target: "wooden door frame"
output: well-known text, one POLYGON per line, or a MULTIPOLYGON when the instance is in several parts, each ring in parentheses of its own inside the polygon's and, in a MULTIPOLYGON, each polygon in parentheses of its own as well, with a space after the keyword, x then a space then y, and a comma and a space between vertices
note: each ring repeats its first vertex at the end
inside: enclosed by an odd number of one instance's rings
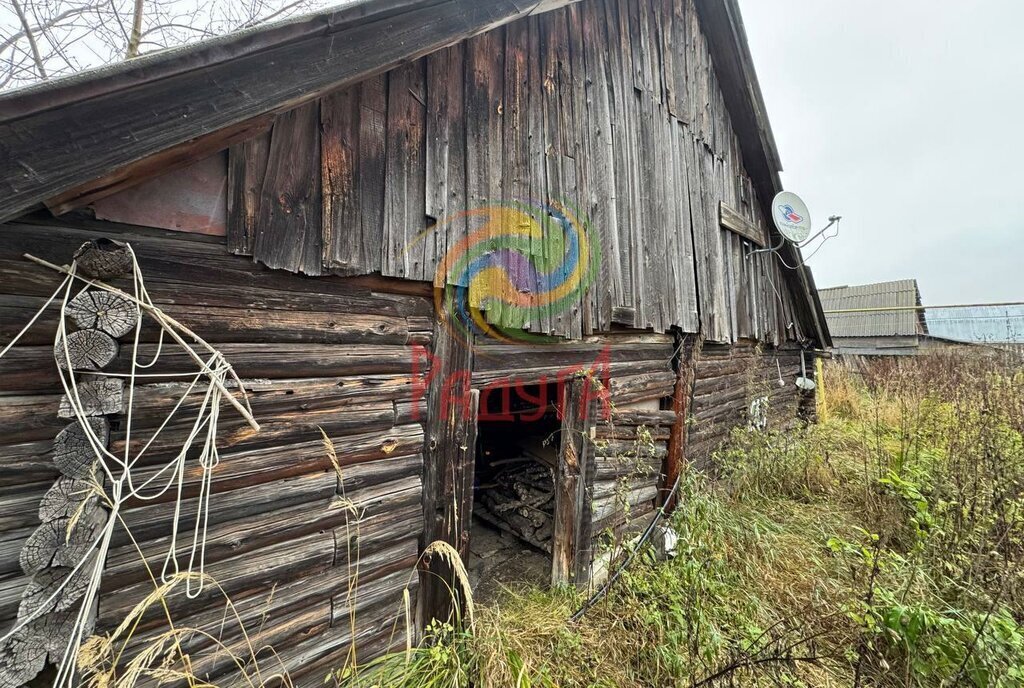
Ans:
MULTIPOLYGON (((464 562, 468 560, 474 496, 475 452, 481 390, 472 388, 471 377, 473 358, 471 347, 441 324, 436 327, 428 393, 424 456, 423 493, 424 520, 423 549, 440 539, 458 551, 464 562)), ((589 377, 578 376, 559 381, 562 431, 555 474, 555 508, 552 541, 551 585, 585 585, 590 579, 592 551, 592 513, 589 503, 593 482, 592 440, 596 397, 589 377)), ((456 573, 443 557, 425 555, 421 564, 418 620, 421 628, 434 619, 444 621, 458 617, 460 583, 456 573)))
POLYGON ((593 454, 591 441, 595 409, 592 381, 586 376, 576 376, 561 385, 560 394, 562 420, 560 445, 555 476, 555 500, 552 542, 552 585, 585 585, 590 579, 592 552, 592 511, 587 497, 592 494, 593 478, 593 454))

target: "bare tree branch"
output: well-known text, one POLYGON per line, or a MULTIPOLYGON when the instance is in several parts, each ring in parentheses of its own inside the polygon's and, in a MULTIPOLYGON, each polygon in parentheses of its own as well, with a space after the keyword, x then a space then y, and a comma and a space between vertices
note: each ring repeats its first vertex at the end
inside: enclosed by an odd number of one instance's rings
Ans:
POLYGON ((10 5, 0 5, 0 89, 12 88, 97 66, 135 57, 147 52, 173 47, 278 20, 302 11, 337 3, 343 0, 12 0, 10 5))
POLYGON ((303 5, 308 4, 308 0, 296 0, 264 17, 255 17, 247 22, 240 25, 238 29, 250 28, 257 25, 269 22, 293 9, 303 5))
POLYGON ((34 36, 30 27, 28 21, 18 0, 11 0, 14 9, 20 21, 29 44, 36 67, 40 76, 43 80, 47 79, 47 73, 34 36))
POLYGON ((127 60, 139 55, 139 44, 141 40, 144 5, 144 0, 135 0, 134 4, 131 34, 125 54, 127 60))
POLYGON ((0 41, 0 52, 4 51, 20 40, 24 39, 28 35, 35 33, 43 32, 48 29, 59 24, 67 19, 90 11, 92 8, 88 6, 82 6, 80 7, 72 7, 42 22, 35 26, 13 33, 0 41))
POLYGON ((129 35, 117 7, 116 0, 109 0, 109 4, 113 15, 116 21, 118 27, 126 43, 130 41, 129 35))

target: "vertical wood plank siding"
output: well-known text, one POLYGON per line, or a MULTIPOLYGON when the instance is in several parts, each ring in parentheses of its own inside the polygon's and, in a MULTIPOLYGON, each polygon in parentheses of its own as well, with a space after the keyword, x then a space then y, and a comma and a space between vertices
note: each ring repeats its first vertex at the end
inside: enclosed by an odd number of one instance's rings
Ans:
MULTIPOLYGON (((229 242, 233 250, 266 264, 305 273, 367 274, 443 283, 459 279, 443 270, 444 255, 488 219, 482 210, 512 203, 565 201, 581 212, 602 255, 597 276, 580 302, 556 309, 540 306, 528 323, 520 311, 492 303, 485 314, 491 324, 575 338, 621 326, 666 332, 674 326, 718 343, 753 338, 772 343, 797 339, 789 284, 772 255, 747 256, 754 244, 720 225, 719 206, 724 202, 765 235, 767 227, 749 179, 693 0, 584 0, 574 5, 520 20, 429 55, 278 118, 269 137, 237 145, 231 151, 229 242), (317 188, 303 192, 298 185, 307 183, 317 188)), ((498 271, 487 271, 468 297, 474 303, 509 288, 498 271)), ((531 257, 539 264, 557 264, 560 256, 542 256, 553 244, 537 241, 531 257)), ((538 295, 543 287, 535 282, 527 291, 538 295)), ((505 230, 492 221, 492 234, 505 230)))
MULTIPOLYGON (((423 418, 410 411, 415 391, 412 343, 430 344, 433 307, 428 288, 379 278, 322 278, 314 282, 226 254, 222 244, 143 229, 85 221, 73 224, 0 225, 0 341, 7 343, 55 288, 59 276, 22 258, 28 252, 61 265, 85 241, 102 235, 130 241, 140 259, 150 295, 161 307, 216 345, 243 379, 262 430, 256 434, 232 412, 221 413, 218 438, 221 461, 213 475, 205 569, 230 596, 255 648, 271 643, 299 685, 321 685, 328 668, 338 666, 351 635, 349 611, 357 611, 356 634, 379 653, 391 642, 404 643, 402 632, 390 634, 417 559, 423 524, 423 418), (322 444, 320 428, 333 440, 342 474, 336 473, 322 444), (358 590, 349 597, 349 580, 358 554, 358 590), (350 503, 362 514, 357 526, 350 503)), ((39 500, 58 474, 51 459, 54 436, 69 422, 56 416, 61 396, 51 350, 58 309, 50 307, 23 342, 0 361, 0 630, 9 628, 27 579, 18 565, 19 550, 38 523, 39 500)), ((132 542, 120 528, 109 551, 99 602, 99 631, 108 631, 153 589, 132 542)), ((208 592, 193 601, 176 592, 166 599, 177 625, 204 629, 243 657, 249 654, 238 624, 226 623, 223 597, 208 592)), ((123 516, 153 570, 159 571, 168 545, 173 505, 169 495, 126 505, 123 516)), ((140 383, 135 392, 132 447, 136 452, 185 391, 186 383, 165 379, 140 383)), ((202 402, 199 392, 187 396, 183 408, 141 459, 139 471, 152 472, 176 454, 192 426, 187 414, 202 402)), ((234 668, 223 651, 216 656, 206 635, 182 639, 197 674, 219 683, 234 668)), ((167 628, 162 614, 146 614, 122 658, 126 663, 142 649, 142 641, 167 628)), ((158 365, 161 372, 195 371, 190 358, 167 347, 158 365)), ((200 473, 189 470, 184 478, 185 514, 194 513, 200 485, 200 473)), ((150 360, 157 349, 157 330, 142 328, 140 358, 150 360)), ((111 434, 111 450, 125 451, 125 430, 115 421, 111 434)), ((129 371, 130 347, 125 345, 109 371, 129 371)), ((193 531, 187 515, 181 532, 193 531)), ((179 553, 189 547, 182 535, 179 553)), ((277 658, 264 660, 278 670, 277 658)))

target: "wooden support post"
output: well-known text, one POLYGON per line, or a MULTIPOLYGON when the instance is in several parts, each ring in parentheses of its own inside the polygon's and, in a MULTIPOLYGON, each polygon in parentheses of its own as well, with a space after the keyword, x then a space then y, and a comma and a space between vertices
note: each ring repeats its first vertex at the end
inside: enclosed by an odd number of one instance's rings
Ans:
POLYGON ((685 453, 688 436, 688 431, 697 359, 702 343, 685 342, 679 347, 676 363, 676 381, 672 399, 672 408, 674 419, 669 436, 668 449, 663 471, 665 478, 660 499, 664 508, 670 512, 675 506, 675 497, 669 500, 669 493, 682 471, 686 460, 685 453))
POLYGON ((589 402, 595 395, 590 392, 590 379, 579 377, 568 381, 563 388, 562 401, 562 423, 561 442, 556 473, 554 519, 554 531, 552 541, 552 585, 581 584, 580 577, 586 578, 584 571, 589 569, 589 561, 583 561, 582 552, 590 553, 589 542, 584 542, 584 529, 585 495, 589 440, 589 430, 593 422, 592 406, 589 402))
MULTIPOLYGON (((468 553, 472 513, 476 428, 480 392, 470 389, 472 365, 472 350, 460 332, 454 330, 454 323, 444 321, 445 313, 440 313, 435 323, 427 402, 428 408, 423 486, 424 528, 424 548, 440 539, 453 546, 465 560, 468 553)), ((433 619, 445 621, 457 617, 457 605, 453 604, 453 591, 458 590, 453 571, 445 560, 427 555, 422 564, 419 622, 424 626, 433 619)))

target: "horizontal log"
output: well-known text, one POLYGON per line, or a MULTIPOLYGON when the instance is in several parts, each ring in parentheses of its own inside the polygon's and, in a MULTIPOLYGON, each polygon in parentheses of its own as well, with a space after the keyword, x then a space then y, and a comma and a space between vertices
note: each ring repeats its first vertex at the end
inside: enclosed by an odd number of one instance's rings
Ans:
MULTIPOLYGON (((235 490, 222 493, 214 492, 211 498, 210 525, 245 517, 250 514, 328 499, 336 493, 337 478, 332 470, 324 469, 309 474, 296 476, 281 480, 267 481, 243 490, 235 490)), ((174 513, 174 505, 171 501, 145 504, 123 510, 120 515, 122 521, 115 530, 112 537, 112 547, 127 545, 131 540, 125 530, 126 526, 135 539, 140 542, 167 536, 174 513)), ((181 500, 181 522, 184 528, 193 527, 198 506, 198 499, 181 500)))
POLYGON ((610 457, 640 457, 663 458, 667 450, 667 446, 664 442, 654 441, 649 442, 645 439, 598 439, 593 442, 594 452, 597 456, 610 457))
MULTIPOLYGON (((205 561, 210 564, 241 554, 297 537, 333 527, 348 518, 348 510, 341 500, 334 499, 319 503, 302 504, 297 506, 250 516, 245 519, 211 526, 206 534, 205 561)), ((110 551, 104 571, 103 590, 109 592, 137 582, 147 580, 148 574, 141 560, 144 554, 150 570, 161 571, 172 538, 168 536, 140 543, 141 555, 133 544, 110 551)), ((191 528, 187 528, 177 536, 177 550, 181 566, 187 565, 193 534, 191 528)), ((172 526, 168 522, 167 531, 172 526)))
POLYGON ((705 342, 700 351, 700 358, 741 355, 745 353, 752 353, 756 351, 757 343, 747 339, 740 339, 730 344, 713 342, 705 342))
POLYGON ((409 330, 424 333, 432 333, 436 319, 432 311, 422 314, 409 314, 407 318, 409 330))
MULTIPOLYGON (((333 408, 340 412, 347 406, 361 404, 376 400, 393 401, 411 399, 418 382, 410 375, 368 375, 324 378, 274 380, 244 380, 243 384, 257 420, 285 411, 333 408)), ((62 395, 0 396, 0 436, 11 444, 53 438, 68 423, 56 416, 62 395)), ((136 388, 133 406, 133 428, 158 427, 189 388, 183 383, 142 384, 136 388)), ((176 413, 175 418, 187 418, 199 408, 204 392, 193 389, 176 413)), ((225 404, 224 413, 225 421, 236 412, 225 404)), ((234 390, 234 384, 228 384, 228 389, 234 390)))
POLYGON ((286 671, 292 681, 299 681, 298 685, 313 687, 323 685, 325 677, 330 670, 340 668, 350 648, 354 648, 358 662, 363 663, 378 655, 388 647, 401 646, 405 644, 403 615, 395 611, 392 601, 384 601, 376 607, 367 609, 364 613, 365 622, 353 635, 347 626, 335 626, 321 634, 277 653, 275 666, 286 671))
POLYGON ((8 445, 0 445, 0 494, 6 487, 41 483, 51 483, 60 474, 52 459, 53 442, 49 438, 38 441, 8 445))
POLYGON ((380 459, 352 465, 342 466, 338 480, 338 494, 350 499, 363 499, 370 495, 368 488, 409 478, 420 479, 423 472, 423 454, 390 455, 380 459))
POLYGON ((693 417, 693 422, 696 428, 704 424, 747 422, 750 400, 744 396, 729 401, 707 406, 701 409, 697 409, 693 417))
MULTIPOLYGON (((207 583, 202 593, 194 600, 186 599, 183 582, 173 593, 166 595, 158 607, 165 606, 174 615, 190 608, 198 609, 247 589, 267 587, 275 583, 320 573, 331 567, 334 561, 334 538, 330 531, 316 533, 214 563, 206 568, 206 572, 217 585, 207 583)), ((101 596, 98 613, 98 628, 109 629, 119 624, 132 609, 146 598, 154 589, 152 581, 145 581, 120 589, 116 595, 101 596)), ((154 617, 162 617, 163 609, 150 609, 154 617)))
POLYGON ((675 347, 675 339, 673 334, 658 333, 640 330, 624 331, 601 333, 586 336, 582 339, 586 343, 601 343, 613 346, 622 346, 626 347, 636 344, 656 344, 666 347, 675 347))
MULTIPOLYGON (((564 373, 563 378, 568 379, 571 375, 566 376, 571 368, 555 367, 542 367, 540 368, 516 368, 488 371, 474 371, 472 377, 473 386, 482 388, 486 386, 495 387, 510 387, 538 384, 552 384, 559 381, 559 373, 564 373)), ((667 363, 662 361, 638 361, 634 362, 614 362, 597 371, 598 378, 604 376, 606 370, 609 371, 613 388, 618 380, 628 380, 638 376, 653 376, 662 374, 674 377, 667 363)))
MULTIPOLYGON (((221 454, 220 462, 212 472, 212 485, 215 493, 244 488, 277 479, 316 472, 332 470, 333 465, 321 440, 221 454)), ((415 454, 423 449, 423 431, 420 425, 405 425, 383 431, 337 438, 332 438, 338 464, 344 468, 393 456, 400 457, 415 454)), ((152 497, 152 502, 169 501, 175 497, 174 491, 169 490, 161 496, 156 495, 170 479, 170 471, 161 472, 163 467, 153 466, 134 470, 134 484, 138 486, 160 473, 161 477, 154 480, 152 487, 141 491, 142 497, 152 497)), ((189 498, 197 495, 204 471, 198 462, 190 462, 184 469, 184 495, 189 498)), ((129 500, 128 505, 139 504, 137 500, 129 500)))
MULTIPOLYGON (((396 618, 392 624, 382 624, 382 630, 373 635, 360 636, 354 644, 355 648, 356 663, 361 667, 374 659, 390 652, 404 651, 406 644, 402 618, 396 618)), ((295 670, 289 675, 293 688, 320 688, 331 674, 339 669, 337 659, 329 654, 313 662, 298 662, 295 670)))
MULTIPOLYGON (((384 473, 380 483, 366 485, 363 489, 350 491, 347 499, 333 495, 280 508, 272 503, 253 504, 247 514, 239 514, 233 502, 221 500, 216 494, 211 498, 205 557, 209 564, 319 531, 333 531, 344 525, 354 541, 364 533, 368 539, 384 522, 397 529, 390 533, 419 534, 422 516, 414 507, 419 504, 421 494, 419 472, 414 475, 397 479, 384 473), (235 514, 233 521, 225 518, 225 512, 235 514)), ((103 582, 104 590, 114 590, 145 579, 147 574, 139 553, 140 548, 153 570, 160 570, 170 545, 171 519, 167 518, 157 537, 143 539, 132 529, 137 544, 126 544, 112 549, 108 556, 103 582)), ((195 521, 195 511, 185 509, 183 504, 177 550, 183 558, 189 550, 195 521)))
MULTIPOLYGON (((606 348, 628 348, 635 345, 657 345, 663 347, 675 347, 675 340, 673 335, 642 330, 633 330, 629 331, 620 330, 613 332, 597 333, 583 336, 580 340, 565 340, 559 339, 553 342, 542 344, 547 348, 554 348, 562 346, 569 347, 580 345, 592 347, 599 349, 606 348)), ((535 344, 510 344, 498 341, 486 335, 475 334, 473 344, 474 351, 480 348, 485 349, 489 347, 494 350, 499 350, 507 346, 516 346, 531 347, 535 344)))
POLYGON ((574 366, 593 367, 601 363, 600 357, 605 353, 611 363, 650 363, 652 369, 666 369, 671 365, 672 347, 659 343, 616 346, 598 342, 566 342, 549 345, 479 344, 474 349, 474 373, 498 375, 516 375, 521 369, 544 369, 557 370, 574 366))
MULTIPOLYGON (((381 647, 392 633, 391 628, 398 620, 390 616, 388 622, 375 622, 373 630, 359 631, 353 639, 349 630, 329 629, 316 636, 302 638, 302 642, 281 649, 275 648, 272 654, 268 651, 266 657, 261 657, 260 668, 274 674, 273 679, 264 683, 265 688, 319 688, 328 683, 333 672, 348 661, 350 649, 360 656, 360 665, 372 657, 378 656, 379 650, 370 656, 364 653, 365 645, 371 642, 374 648, 381 647), (287 679, 281 678, 286 673, 287 679)), ((227 677, 220 679, 219 684, 236 685, 251 681, 234 672, 227 677)), ((382 607, 366 611, 378 618, 389 612, 382 607)), ((399 646, 405 646, 402 640, 399 646)))
MULTIPOLYGON (((224 453, 321 440, 323 431, 334 439, 372 432, 384 433, 394 426, 394 403, 389 401, 381 401, 348 406, 341 410, 335 407, 319 408, 304 408, 279 412, 271 416, 261 416, 261 430, 255 433, 241 416, 221 416, 218 426, 217 439, 218 450, 224 453)), ((167 425, 153 440, 153 429, 135 427, 129 455, 138 458, 138 466, 151 465, 178 455, 193 428, 194 420, 167 425), (139 458, 139 452, 148 444, 145 453, 139 458)), ((124 456, 125 434, 123 429, 113 433, 110 449, 116 456, 124 456)), ((187 454, 190 459, 198 456, 199 446, 187 454)))
MULTIPOLYGON (((417 557, 416 539, 403 539, 396 541, 392 538, 388 543, 362 557, 359 576, 351 577, 345 568, 329 568, 319 573, 290 580, 277 581, 270 587, 244 590, 230 597, 230 603, 222 596, 203 605, 186 606, 172 616, 176 628, 203 630, 206 634, 185 635, 182 648, 213 674, 222 674, 215 669, 220 663, 213 660, 214 638, 231 646, 238 641, 234 649, 237 656, 252 658, 251 650, 238 651, 245 642, 242 636, 243 630, 251 639, 263 630, 275 635, 274 649, 296 643, 301 637, 293 637, 287 622, 296 610, 327 608, 328 624, 337 599, 354 598, 359 615, 386 600, 401 601, 401 590, 411 581, 415 586, 416 576, 412 575, 417 557)), ((122 651, 122 663, 126 663, 146 648, 152 637, 166 630, 167 624, 166 616, 156 612, 145 617, 131 637, 127 639, 122 651)))
POLYGON ((617 512, 613 518, 606 521, 602 524, 602 534, 612 533, 615 541, 621 543, 629 540, 638 535, 645 530, 653 518, 656 510, 653 502, 645 502, 636 506, 628 512, 617 512))
POLYGON ((30 527, 0 532, 0 577, 20 571, 19 559, 22 548, 29 536, 34 532, 35 528, 30 527))
POLYGON ((632 496, 645 489, 658 486, 662 477, 659 470, 642 474, 633 474, 623 478, 603 479, 594 483, 591 489, 591 496, 595 503, 599 503, 609 499, 617 499, 621 501, 624 495, 628 494, 632 496))
MULTIPOLYGON (((612 426, 596 425, 594 436, 596 441, 609 440, 635 440, 637 430, 637 426, 612 426)), ((651 440, 665 442, 669 440, 670 436, 670 429, 664 426, 647 427, 651 440)))
POLYGON ((749 382, 749 376, 745 373, 739 373, 710 378, 702 378, 697 380, 694 385, 694 395, 701 396, 724 390, 736 388, 745 388, 749 382))
MULTIPOLYGON (((218 344, 217 348, 241 378, 289 379, 335 377, 372 374, 410 374, 413 369, 413 352, 405 345, 327 344, 303 343, 229 343, 218 344)), ((34 391, 56 392, 61 389, 51 345, 15 347, 0 358, 0 392, 8 393, 34 391)), ((139 373, 181 374, 190 380, 197 370, 196 362, 178 347, 169 345, 164 347, 155 366, 139 373)), ((123 343, 112 363, 103 368, 106 373, 130 374, 133 349, 130 340, 123 343)), ((138 350, 138 360, 149 364, 157 353, 157 344, 141 344, 138 350)))
POLYGON ((615 512, 623 511, 623 502, 631 507, 649 501, 653 502, 658 492, 657 486, 649 485, 630 490, 624 499, 616 495, 606 496, 600 499, 595 499, 592 505, 594 528, 595 532, 607 526, 606 522, 615 512))
POLYGON ((651 373, 626 377, 613 377, 611 381, 611 397, 613 404, 622 404, 651 399, 658 399, 671 396, 674 391, 676 375, 670 370, 665 372, 651 373))
POLYGON ((763 357, 752 356, 743 358, 737 358, 711 362, 701 360, 696 367, 696 381, 698 385, 703 381, 729 376, 770 375, 777 375, 778 371, 776 363, 785 371, 799 368, 799 356, 793 357, 763 357))
POLYGON ((38 509, 43 496, 53 485, 52 481, 45 483, 35 483, 27 485, 15 485, 0 489, 0 532, 10 531, 39 524, 38 509))
POLYGON ((414 423, 426 424, 428 406, 425 399, 422 398, 416 401, 394 401, 395 425, 414 423))
POLYGON ((595 550, 607 550, 610 545, 619 546, 635 537, 645 530, 654 517, 657 510, 653 501, 648 501, 634 506, 628 511, 618 511, 600 524, 600 531, 595 527, 595 550))
POLYGON ((0 577, 0 634, 6 633, 16 617, 23 593, 31 578, 24 575, 19 572, 10 574, 0 577))
MULTIPOLYGON (((415 587, 418 577, 416 570, 416 564, 419 554, 419 545, 416 539, 403 539, 387 550, 387 561, 378 566, 372 567, 366 562, 360 562, 358 575, 350 577, 347 581, 356 583, 354 590, 341 586, 337 586, 332 605, 332 626, 352 624, 353 618, 358 626, 360 608, 365 609, 368 603, 374 606, 380 602, 391 600, 395 612, 400 612, 403 603, 402 592, 406 587, 415 587)), ((409 611, 415 617, 415 607, 409 611)))
POLYGON ((694 397, 693 404, 694 410, 694 414, 698 419, 706 412, 715 410, 733 402, 743 402, 753 396, 752 391, 745 386, 731 387, 719 392, 694 397))
MULTIPOLYGON (((165 314, 183 324, 212 344, 237 342, 249 339, 265 342, 325 344, 365 344, 404 345, 410 342, 406 316, 327 311, 264 310, 251 308, 165 304, 159 306, 165 314)), ((46 298, 0 294, 0 341, 11 341, 45 303, 46 298)), ((53 342, 59 318, 58 302, 54 302, 43 313, 21 340, 24 345, 41 345, 53 342)), ((140 331, 140 341, 149 343, 157 341, 161 330, 148 315, 140 331)))
MULTIPOLYGON (((223 615, 212 624, 194 624, 195 618, 177 622, 179 626, 203 629, 208 627, 223 645, 217 648, 211 647, 211 641, 203 635, 195 634, 181 647, 190 657, 190 666, 195 676, 214 682, 221 677, 235 675, 239 670, 235 660, 258 663, 260 674, 270 674, 280 669, 275 655, 285 648, 296 645, 304 639, 317 636, 327 630, 331 623, 332 600, 317 597, 312 601, 291 601, 285 607, 276 593, 262 609, 249 609, 248 619, 240 614, 242 624, 248 628, 246 637, 240 637, 239 619, 233 615, 227 624, 223 624, 223 615)), ((406 570, 382 576, 378 573, 361 578, 351 589, 353 603, 350 607, 354 618, 344 617, 333 624, 351 628, 353 623, 357 631, 367 625, 373 627, 380 622, 383 611, 390 620, 394 612, 388 613, 386 605, 390 600, 397 608, 402 602, 402 590, 410 579, 415 580, 406 570)), ((409 568, 415 564, 416 548, 414 541, 407 541, 387 553, 389 557, 409 568)), ((331 587, 339 588, 336 577, 331 587)), ((247 671, 255 672, 252 665, 247 671)))
POLYGON ((632 460, 611 459, 595 458, 594 476, 595 482, 611 480, 634 476, 640 479, 659 477, 661 473, 663 458, 642 461, 632 460))
MULTIPOLYGON (((306 638, 318 637, 330 627, 331 603, 329 599, 316 601, 307 608, 294 608, 270 617, 246 637, 200 652, 189 647, 189 667, 193 675, 202 681, 213 683, 221 676, 241 676, 238 661, 247 667, 243 671, 257 681, 259 675, 272 675, 279 670, 276 654, 279 648, 306 638)), ((186 686, 185 682, 171 685, 186 686)))
MULTIPOLYGON (((612 426, 628 426, 667 427, 673 425, 676 419, 676 414, 671 410, 663 410, 657 411, 626 409, 612 409, 610 422, 612 426)), ((605 424, 599 424, 599 429, 605 424)))
POLYGON ((21 223, 0 224, 0 289, 5 292, 49 297, 61 279, 52 271, 26 261, 21 254, 29 253, 57 264, 69 263, 74 251, 85 241, 100 237, 129 241, 138 258, 150 294, 156 302, 198 306, 234 306, 259 309, 296 310, 310 309, 343 312, 430 316, 434 312, 431 285, 373 276, 317 278, 315 291, 311 290, 309 279, 256 265, 251 260, 229 254, 223 241, 159 230, 75 218, 67 223, 55 218, 37 224, 21 223))

